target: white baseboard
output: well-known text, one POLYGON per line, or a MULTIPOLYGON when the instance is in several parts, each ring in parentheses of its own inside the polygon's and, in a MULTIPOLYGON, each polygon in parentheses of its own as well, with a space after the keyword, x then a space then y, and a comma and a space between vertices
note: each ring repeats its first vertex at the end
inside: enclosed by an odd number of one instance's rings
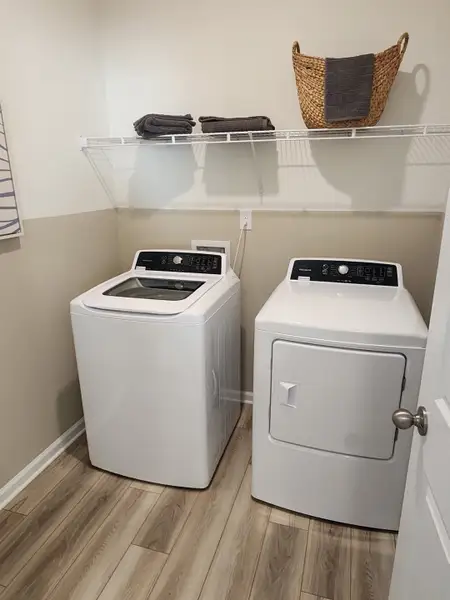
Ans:
POLYGON ((246 404, 253 404, 253 392, 243 391, 241 393, 241 401, 246 404))
POLYGON ((84 419, 80 419, 31 462, 2 488, 0 490, 0 510, 5 506, 28 485, 70 445, 84 432, 85 428, 84 423, 84 419))

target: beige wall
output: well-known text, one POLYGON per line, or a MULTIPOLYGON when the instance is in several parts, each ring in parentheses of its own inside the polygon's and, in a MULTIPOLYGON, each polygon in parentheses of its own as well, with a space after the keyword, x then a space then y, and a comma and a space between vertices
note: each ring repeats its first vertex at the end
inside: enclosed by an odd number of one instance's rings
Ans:
POLYGON ((69 316, 69 301, 77 294, 115 273, 117 266, 117 218, 99 181, 77 142, 80 135, 104 135, 108 129, 102 62, 98 36, 97 0, 2 0, 0 6, 1 33, 0 38, 0 85, 2 106, 18 203, 24 224, 24 238, 0 241, 0 482, 0 488, 82 416, 69 316))
MULTIPOLYGON (((289 258, 297 256, 355 257, 399 262, 403 265, 406 285, 413 295, 424 317, 428 321, 431 305, 440 243, 442 219, 441 215, 346 214, 319 213, 253 212, 253 230, 248 232, 242 276, 243 372, 243 389, 252 390, 253 324, 256 314, 285 274, 289 258)), ((239 229, 238 212, 222 211, 198 212, 121 210, 119 214, 119 244, 121 269, 129 268, 134 253, 138 248, 164 247, 189 248, 191 239, 231 240, 234 255, 239 229)))
POLYGON ((2 415, 0 422, 0 488, 82 416, 70 322, 69 303, 73 297, 116 273, 118 264, 117 245, 117 219, 113 210, 28 220, 24 222, 25 237, 0 242, 0 318, 0 392, 2 415))

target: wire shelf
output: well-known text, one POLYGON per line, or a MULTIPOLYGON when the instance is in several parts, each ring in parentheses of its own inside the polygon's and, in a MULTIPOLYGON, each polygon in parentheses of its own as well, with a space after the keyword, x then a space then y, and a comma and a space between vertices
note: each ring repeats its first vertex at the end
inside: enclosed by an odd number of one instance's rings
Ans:
POLYGON ((450 124, 418 124, 414 125, 397 125, 351 128, 313 129, 219 133, 207 134, 199 133, 175 135, 166 135, 148 139, 137 137, 87 137, 81 138, 81 149, 106 148, 132 146, 182 145, 267 142, 274 141, 286 142, 315 140, 346 139, 380 139, 389 138, 450 136, 450 124))

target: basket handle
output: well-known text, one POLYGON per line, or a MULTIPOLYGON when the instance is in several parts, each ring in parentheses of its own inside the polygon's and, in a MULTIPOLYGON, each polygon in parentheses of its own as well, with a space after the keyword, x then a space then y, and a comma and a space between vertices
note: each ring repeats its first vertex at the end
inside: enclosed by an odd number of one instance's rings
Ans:
POLYGON ((408 46, 409 40, 409 34, 410 33, 406 32, 399 38, 397 45, 400 55, 400 57, 402 60, 405 53, 408 46))
MULTIPOLYGON (((406 32, 398 39, 397 46, 399 50, 401 60, 403 57, 407 49, 409 41, 409 34, 410 33, 406 32)), ((300 42, 296 41, 293 43, 292 52, 294 54, 300 54, 300 48, 299 43, 300 42)))

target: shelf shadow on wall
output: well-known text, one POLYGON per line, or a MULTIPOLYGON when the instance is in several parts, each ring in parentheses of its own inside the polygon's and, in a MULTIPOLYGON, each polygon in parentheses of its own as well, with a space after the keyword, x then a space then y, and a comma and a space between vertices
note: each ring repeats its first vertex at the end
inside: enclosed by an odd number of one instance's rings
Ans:
MULTIPOLYGON (((445 153, 439 153, 439 146, 446 143, 445 138, 391 138, 387 139, 336 140, 332 143, 311 142, 311 153, 313 161, 322 176, 332 187, 350 197, 350 208, 358 211, 371 210, 388 210, 401 207, 402 192, 404 191, 407 166, 448 167, 449 162, 442 161, 442 156, 450 156, 448 145, 445 153)), ((406 124, 419 123, 430 88, 430 76, 428 68, 424 65, 417 65, 411 73, 399 72, 380 125, 405 123, 406 124), (422 92, 418 90, 418 77, 423 79, 422 92)), ((435 205, 440 205, 443 198, 438 198, 435 205)))
POLYGON ((276 195, 278 191, 278 157, 277 146, 272 142, 257 142, 253 147, 248 143, 166 146, 142 147, 137 150, 132 174, 129 180, 128 191, 131 205, 136 208, 160 208, 187 205, 208 208, 211 204, 234 208, 237 200, 245 204, 245 198, 262 198, 261 189, 265 195, 276 195), (219 203, 210 200, 215 197, 220 197, 219 203))
POLYGON ((213 196, 259 196, 259 184, 264 192, 264 196, 277 194, 279 190, 278 179, 278 159, 277 144, 273 142, 257 142, 252 145, 248 143, 216 144, 210 144, 206 146, 204 163, 203 180, 207 194, 213 196))
POLYGON ((129 192, 130 205, 136 208, 164 208, 171 204, 173 200, 179 198, 188 192, 194 185, 197 166, 192 145, 166 146, 145 146, 138 149, 132 175, 129 180, 129 192))

